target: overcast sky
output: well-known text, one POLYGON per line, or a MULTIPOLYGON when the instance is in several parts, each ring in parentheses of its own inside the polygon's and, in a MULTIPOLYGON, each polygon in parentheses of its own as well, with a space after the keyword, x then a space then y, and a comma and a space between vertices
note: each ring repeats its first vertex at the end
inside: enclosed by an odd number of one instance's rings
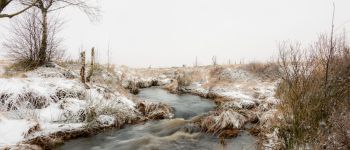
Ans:
MULTIPOLYGON (((100 0, 99 4, 102 11, 101 21, 97 23, 91 23, 87 17, 78 11, 66 10, 60 15, 66 19, 65 27, 61 34, 64 38, 64 43, 67 50, 67 55, 76 58, 81 47, 89 50, 93 45, 98 49, 98 61, 106 63, 108 42, 110 45, 112 62, 118 65, 126 65, 135 67, 162 66, 179 66, 183 64, 192 65, 197 55, 199 64, 209 64, 213 55, 217 56, 219 63, 227 63, 230 58, 232 63, 241 59, 250 60, 267 60, 276 53, 276 46, 279 41, 287 40, 300 41, 306 44, 316 39, 318 34, 325 32, 329 32, 331 24, 332 6, 332 0, 100 0)), ((336 11, 335 24, 338 32, 342 32, 343 28, 350 27, 350 0, 336 0, 336 11)), ((6 29, 9 25, 8 19, 0 19, 0 43, 8 34, 6 29)))

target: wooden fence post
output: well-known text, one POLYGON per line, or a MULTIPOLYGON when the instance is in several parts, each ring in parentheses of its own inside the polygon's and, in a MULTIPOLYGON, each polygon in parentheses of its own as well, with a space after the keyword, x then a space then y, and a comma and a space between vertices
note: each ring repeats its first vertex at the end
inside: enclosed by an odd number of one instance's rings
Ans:
POLYGON ((87 82, 90 82, 91 78, 93 74, 94 68, 95 55, 94 46, 91 50, 91 57, 90 68, 89 73, 87 77, 87 82))
POLYGON ((85 61, 85 51, 81 52, 80 56, 81 54, 81 67, 80 74, 82 83, 85 83, 85 66, 86 68, 85 64, 86 66, 85 61))

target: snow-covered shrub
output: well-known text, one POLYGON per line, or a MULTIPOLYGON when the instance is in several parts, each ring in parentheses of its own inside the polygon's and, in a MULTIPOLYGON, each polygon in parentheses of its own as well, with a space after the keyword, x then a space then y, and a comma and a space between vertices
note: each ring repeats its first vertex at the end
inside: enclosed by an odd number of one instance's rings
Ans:
POLYGON ((115 122, 119 125, 124 125, 122 124, 127 123, 136 119, 137 117, 137 113, 135 108, 135 104, 129 99, 123 96, 119 95, 114 95, 109 99, 105 99, 103 92, 95 89, 91 89, 87 91, 87 105, 85 109, 83 114, 84 116, 84 120, 91 125, 94 125, 94 121, 95 123, 100 115, 106 115, 114 117, 116 120, 115 122))
POLYGON ((107 115, 101 115, 97 117, 97 122, 102 125, 105 126, 110 126, 114 124, 115 124, 115 118, 111 116, 107 115))
POLYGON ((61 109, 62 117, 61 119, 66 122, 74 122, 72 123, 79 122, 83 122, 85 118, 84 117, 84 111, 87 106, 87 104, 85 100, 81 100, 74 98, 67 98, 59 102, 59 108, 61 109))
POLYGON ((160 119, 171 118, 175 115, 172 114, 172 108, 166 104, 162 103, 157 103, 145 101, 137 104, 137 107, 141 113, 142 113, 147 117, 150 119, 160 119))
POLYGON ((0 110, 5 111, 16 110, 20 108, 35 109, 41 109, 47 107, 51 103, 55 103, 58 101, 68 97, 75 98, 83 98, 85 89, 83 85, 79 82, 75 80, 68 80, 60 78, 51 78, 47 79, 37 78, 12 78, 8 79, 0 79, 0 110))
POLYGON ((190 85, 192 83, 192 79, 190 73, 188 72, 184 72, 186 71, 183 72, 179 74, 178 75, 176 79, 178 87, 179 88, 185 87, 190 85))
POLYGON ((239 129, 245 124, 246 120, 246 118, 242 115, 235 111, 231 109, 227 110, 225 110, 212 113, 202 119, 201 126, 205 131, 210 132, 217 134, 219 134, 225 130, 235 129, 239 129))

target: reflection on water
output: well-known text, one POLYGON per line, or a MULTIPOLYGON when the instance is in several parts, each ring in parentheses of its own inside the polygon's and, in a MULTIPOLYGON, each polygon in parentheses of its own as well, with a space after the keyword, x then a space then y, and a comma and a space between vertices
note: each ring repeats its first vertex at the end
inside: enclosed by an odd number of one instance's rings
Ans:
POLYGON ((244 131, 238 138, 229 139, 225 139, 225 145, 220 144, 220 140, 214 136, 202 133, 197 129, 185 120, 189 118, 213 109, 214 105, 212 102, 197 96, 187 95, 177 95, 171 94, 162 89, 152 88, 141 90, 139 96, 154 101, 160 101, 168 104, 175 108, 175 115, 176 119, 170 119, 155 121, 150 121, 144 124, 133 125, 119 130, 112 130, 87 138, 82 138, 70 141, 66 143, 59 149, 80 150, 99 150, 103 149, 108 150, 116 149, 121 150, 176 150, 194 149, 198 150, 225 149, 230 150, 255 149, 255 138, 244 131))

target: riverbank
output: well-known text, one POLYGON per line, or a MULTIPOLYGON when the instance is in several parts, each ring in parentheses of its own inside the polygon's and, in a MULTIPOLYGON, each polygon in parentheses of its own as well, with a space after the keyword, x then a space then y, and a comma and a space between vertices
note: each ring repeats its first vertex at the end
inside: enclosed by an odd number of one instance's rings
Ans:
POLYGON ((131 95, 126 91, 115 83, 115 76, 111 73, 104 71, 97 72, 96 77, 92 82, 85 84, 81 83, 77 74, 78 70, 65 68, 55 65, 47 67, 41 67, 29 72, 6 72, 5 78, 0 78, 0 100, 1 104, 0 111, 0 136, 0 149, 51 149, 67 140, 92 135, 109 128, 120 128, 127 124, 133 124, 152 119, 161 119, 171 117, 171 110, 169 106, 164 104, 146 102, 131 95), (142 110, 142 107, 147 107, 147 111, 142 110))
POLYGON ((139 94, 137 96, 147 101, 156 102, 162 102, 170 105, 174 110, 174 118, 154 121, 149 121, 143 124, 139 124, 128 126, 120 130, 110 130, 91 137, 78 139, 66 142, 60 149, 65 150, 92 149, 98 150, 99 149, 110 150, 108 149, 128 150, 133 149, 146 150, 161 149, 159 150, 174 149, 200 149, 204 150, 221 149, 252 149, 256 149, 256 140, 253 136, 246 132, 243 132, 235 138, 225 138, 224 140, 210 133, 201 132, 200 126, 195 125, 191 120, 209 111, 214 110, 216 105, 213 101, 190 94, 172 94, 158 87, 153 87, 151 88, 141 89, 139 94))
POLYGON ((171 118, 173 110, 168 105, 145 101, 129 94, 135 88, 143 88, 158 86, 176 94, 187 93, 211 99, 216 103, 215 109, 196 117, 191 120, 192 124, 199 128, 203 131, 221 138, 233 138, 247 131, 259 139, 259 148, 268 149, 278 146, 277 131, 272 128, 271 124, 278 113, 275 107, 279 100, 274 97, 278 80, 273 77, 273 66, 266 66, 260 70, 253 70, 247 66, 213 66, 190 68, 135 69, 124 67, 116 68, 115 72, 108 72, 101 68, 94 75, 91 82, 83 85, 78 78, 79 67, 68 65, 64 67, 56 66, 42 67, 32 71, 8 75, 0 80, 3 85, 0 89, 2 106, 0 123, 2 135, 8 135, 0 140, 0 145, 4 148, 17 148, 26 147, 51 149, 67 140, 94 135, 106 129, 113 128, 120 128, 128 124, 133 124, 149 120, 171 118), (10 132, 12 128, 16 128, 18 132, 10 132), (12 127, 13 123, 20 126, 12 127))
POLYGON ((236 137, 240 132, 240 130, 245 130, 256 136, 259 140, 259 147, 262 149, 272 149, 281 145, 277 135, 278 131, 273 128, 273 123, 279 116, 276 108, 280 100, 275 97, 276 89, 279 81, 276 77, 277 71, 277 67, 272 64, 250 64, 246 65, 212 66, 198 67, 168 68, 154 69, 150 68, 146 69, 136 69, 124 68, 120 70, 122 79, 124 76, 123 85, 126 88, 130 88, 133 83, 138 88, 150 87, 159 82, 157 85, 173 93, 188 93, 197 95, 214 100, 217 105, 216 109, 205 114, 193 121, 206 132, 213 133, 220 137, 236 137))

